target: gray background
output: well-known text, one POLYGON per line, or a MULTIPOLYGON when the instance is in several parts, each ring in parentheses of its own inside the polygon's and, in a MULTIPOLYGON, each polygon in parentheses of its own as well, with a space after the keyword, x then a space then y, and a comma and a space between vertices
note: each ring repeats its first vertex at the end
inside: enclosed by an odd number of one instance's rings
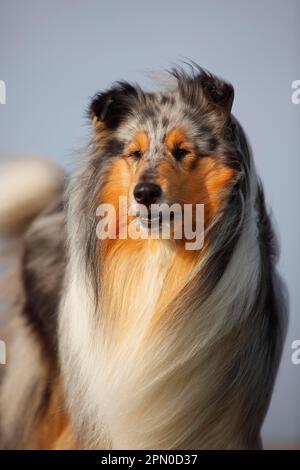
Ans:
POLYGON ((300 106, 291 103, 291 82, 300 78, 300 0, 181 0, 122 1, 68 0, 0 0, 0 78, 7 83, 7 105, 0 105, 0 154, 7 156, 33 154, 42 154, 72 168, 77 153, 87 142, 89 133, 84 114, 89 97, 115 80, 122 78, 148 83, 145 72, 164 69, 184 58, 188 57, 232 82, 236 91, 234 112, 244 126, 251 141, 259 172, 264 182, 268 201, 273 210, 280 234, 282 247, 280 268, 289 288, 291 303, 291 321, 284 355, 271 407, 263 429, 266 446, 300 446, 300 367, 291 363, 291 341, 300 338, 299 242, 300 238, 299 210, 300 192, 298 184, 300 172, 299 147, 300 106))

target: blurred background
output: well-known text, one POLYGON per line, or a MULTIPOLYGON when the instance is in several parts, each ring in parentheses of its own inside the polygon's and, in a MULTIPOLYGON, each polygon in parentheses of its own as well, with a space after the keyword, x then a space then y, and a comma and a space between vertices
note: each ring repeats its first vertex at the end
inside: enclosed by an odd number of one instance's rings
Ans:
POLYGON ((300 337, 300 260, 299 251, 300 229, 299 211, 300 195, 299 181, 300 169, 300 105, 292 104, 292 82, 300 78, 300 0, 129 0, 125 1, 79 0, 0 0, 0 79, 6 83, 6 104, 0 104, 0 158, 11 158, 21 155, 41 155, 52 159, 71 170, 89 138, 89 130, 84 114, 90 97, 98 90, 105 89, 115 80, 122 79, 136 81, 149 87, 149 72, 163 70, 187 58, 191 59, 233 83, 236 92, 233 112, 242 123, 250 139, 259 172, 264 183, 268 202, 272 210, 280 236, 282 251, 280 270, 289 288, 291 309, 289 332, 272 402, 263 430, 264 443, 267 448, 300 448, 300 366, 293 365, 291 359, 291 343, 300 337))

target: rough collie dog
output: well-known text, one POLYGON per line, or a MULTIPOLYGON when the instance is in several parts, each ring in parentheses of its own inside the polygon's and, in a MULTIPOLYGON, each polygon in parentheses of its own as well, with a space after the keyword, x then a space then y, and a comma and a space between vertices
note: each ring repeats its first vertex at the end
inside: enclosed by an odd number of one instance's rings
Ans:
MULTIPOLYGON (((0 334, 7 346, 7 365, 1 365, 2 378, 0 392, 1 444, 4 448, 93 449, 252 449, 261 447, 260 431, 270 400, 283 342, 285 319, 284 289, 276 271, 277 249, 262 190, 243 130, 231 113, 233 90, 231 85, 195 66, 191 73, 173 69, 173 86, 161 92, 150 93, 128 83, 120 82, 107 91, 95 96, 88 110, 94 135, 79 168, 65 186, 56 171, 47 169, 38 179, 33 171, 27 181, 27 191, 16 192, 12 201, 9 196, 23 170, 11 174, 0 210, 1 227, 13 229, 35 211, 35 218, 21 236, 21 267, 13 288, 15 300, 6 330, 0 334), (98 204, 109 204, 118 209, 120 195, 127 198, 129 206, 138 201, 150 209, 154 203, 204 205, 204 244, 199 250, 187 250, 183 239, 153 237, 133 239, 120 237, 101 239, 97 234, 98 204), (40 188, 33 199, 26 194, 38 184, 40 188)), ((153 223, 150 210, 145 225, 153 223)), ((142 226, 145 222, 137 214, 135 218, 142 226)))

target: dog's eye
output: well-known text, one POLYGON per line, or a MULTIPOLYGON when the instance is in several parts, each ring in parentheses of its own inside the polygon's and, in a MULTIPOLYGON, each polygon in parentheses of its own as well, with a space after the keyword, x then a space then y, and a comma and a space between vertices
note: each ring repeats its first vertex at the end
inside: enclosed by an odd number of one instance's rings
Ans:
POLYGON ((184 158, 189 152, 187 149, 180 147, 175 147, 172 152, 173 155, 176 160, 180 160, 184 158))
POLYGON ((134 151, 129 155, 132 157, 138 160, 142 157, 142 152, 140 150, 136 150, 134 151))

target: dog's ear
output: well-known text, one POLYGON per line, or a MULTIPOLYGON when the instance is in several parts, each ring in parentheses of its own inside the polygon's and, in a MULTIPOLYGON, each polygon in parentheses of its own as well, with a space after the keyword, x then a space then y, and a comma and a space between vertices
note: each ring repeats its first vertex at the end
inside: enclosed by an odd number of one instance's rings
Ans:
POLYGON ((199 80, 201 84, 204 94, 209 101, 217 107, 229 114, 231 110, 234 98, 234 89, 232 85, 215 76, 204 71, 199 76, 199 80))
POLYGON ((179 90, 185 101, 186 101, 192 106, 209 106, 220 112, 226 117, 230 114, 234 96, 234 90, 232 85, 213 75, 196 64, 192 64, 192 75, 187 74, 183 69, 179 68, 172 69, 170 73, 177 79, 178 86, 179 90))
POLYGON ((131 112, 134 102, 137 97, 138 93, 136 88, 127 82, 118 82, 117 84, 107 91, 96 94, 92 100, 89 109, 89 116, 94 124, 94 125, 101 124, 106 128, 110 130, 116 129, 124 118, 131 112))

